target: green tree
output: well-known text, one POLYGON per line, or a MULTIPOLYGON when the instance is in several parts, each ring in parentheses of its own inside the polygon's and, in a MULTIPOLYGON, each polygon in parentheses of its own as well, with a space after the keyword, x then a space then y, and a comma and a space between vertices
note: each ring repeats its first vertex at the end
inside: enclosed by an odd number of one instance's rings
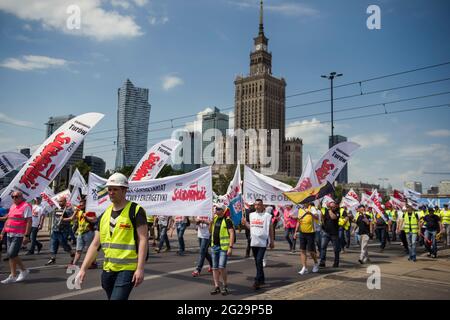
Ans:
POLYGON ((134 166, 125 166, 116 171, 117 172, 124 174, 126 177, 130 177, 134 169, 134 166))
POLYGON ((176 170, 172 168, 173 167, 169 165, 165 165, 158 174, 156 178, 161 178, 170 176, 174 176, 179 175, 184 173, 184 172, 180 170, 176 170))
POLYGON ((342 185, 337 185, 335 189, 334 195, 337 202, 338 203, 340 203, 343 197, 343 193, 344 191, 342 185))

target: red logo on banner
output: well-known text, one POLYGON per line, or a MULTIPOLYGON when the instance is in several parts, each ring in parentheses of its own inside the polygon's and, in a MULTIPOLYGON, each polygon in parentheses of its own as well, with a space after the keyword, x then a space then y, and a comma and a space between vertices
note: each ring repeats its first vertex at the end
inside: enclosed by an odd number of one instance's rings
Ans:
POLYGON ((311 188, 312 186, 312 184, 310 178, 306 178, 302 180, 299 186, 296 190, 299 191, 304 191, 311 188))
POLYGON ((36 181, 40 176, 47 180, 50 180, 50 177, 56 167, 55 164, 52 164, 52 157, 56 156, 64 149, 62 145, 67 144, 71 141, 70 137, 63 137, 64 133, 62 132, 55 136, 54 141, 45 146, 42 151, 31 163, 28 168, 18 182, 25 184, 28 189, 35 189, 40 184, 36 181))
POLYGON ((321 184, 326 178, 329 175, 330 171, 334 169, 335 167, 336 166, 332 163, 329 163, 329 160, 327 159, 322 162, 322 166, 318 169, 315 171, 319 184, 321 184))
POLYGON ((172 201, 180 200, 183 201, 192 201, 205 200, 206 198, 206 187, 202 186, 199 190, 198 185, 198 184, 193 184, 187 190, 175 188, 172 198, 172 201))
POLYGON ((145 177, 148 173, 149 171, 153 169, 156 164, 160 159, 160 157, 156 155, 152 152, 151 154, 150 152, 148 159, 143 162, 141 166, 136 172, 135 176, 133 177, 132 181, 139 181, 145 177))

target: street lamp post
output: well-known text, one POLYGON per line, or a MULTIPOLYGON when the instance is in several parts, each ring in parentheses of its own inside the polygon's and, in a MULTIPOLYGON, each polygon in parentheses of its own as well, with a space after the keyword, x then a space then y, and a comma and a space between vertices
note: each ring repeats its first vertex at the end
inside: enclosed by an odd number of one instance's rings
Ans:
POLYGON ((337 74, 336 72, 331 72, 328 76, 326 75, 321 75, 321 77, 326 79, 330 80, 331 90, 331 146, 334 146, 334 120, 333 97, 333 81, 336 77, 340 77, 344 75, 341 73, 337 74))

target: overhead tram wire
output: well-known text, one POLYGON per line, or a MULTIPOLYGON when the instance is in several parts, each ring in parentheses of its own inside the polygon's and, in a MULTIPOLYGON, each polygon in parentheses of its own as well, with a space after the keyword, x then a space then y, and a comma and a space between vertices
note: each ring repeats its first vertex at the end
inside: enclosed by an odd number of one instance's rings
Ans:
MULTIPOLYGON (((382 79, 399 75, 415 72, 428 69, 434 68, 447 65, 450 65, 450 61, 446 62, 413 69, 403 71, 389 74, 370 78, 358 81, 356 81, 335 86, 337 88, 348 86, 356 84, 360 84, 368 82, 382 79)), ((172 118, 165 119, 152 122, 149 122, 149 124, 155 124, 167 122, 171 122, 177 120, 184 119, 197 116, 198 112, 193 114, 172 118)), ((286 96, 286 98, 289 98, 297 96, 305 95, 313 93, 322 91, 329 90, 329 88, 323 88, 321 89, 313 90, 296 93, 286 96)), ((115 129, 108 129, 91 133, 90 135, 94 135, 105 132, 117 131, 116 127, 115 129)), ((234 106, 230 106, 232 107, 221 108, 222 111, 234 109, 234 106)), ((286 107, 286 109, 298 106, 292 106, 290 107, 286 107)), ((329 102, 329 100, 324 100, 323 102, 329 102)), ((355 96, 361 96, 361 94, 357 94, 355 96)), ((339 98, 343 100, 343 97, 339 98)))

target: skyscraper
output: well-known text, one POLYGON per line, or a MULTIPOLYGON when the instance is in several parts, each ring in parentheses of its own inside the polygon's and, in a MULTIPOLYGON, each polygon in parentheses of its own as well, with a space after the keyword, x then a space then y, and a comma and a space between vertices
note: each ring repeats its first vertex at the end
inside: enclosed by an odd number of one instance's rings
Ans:
MULTIPOLYGON (((215 155, 218 151, 216 146, 213 151, 208 149, 205 154, 205 149, 214 142, 217 140, 215 136, 205 136, 205 133, 208 134, 208 130, 216 129, 220 132, 222 137, 226 137, 226 132, 229 127, 229 116, 219 112, 221 111, 217 108, 215 106, 213 111, 202 116, 202 135, 203 139, 202 144, 203 165, 212 165, 214 162, 215 155), (204 141, 205 138, 208 141, 204 141)), ((214 132, 209 131, 210 135, 214 134, 214 132)))
MULTIPOLYGON (((348 182, 348 164, 346 164, 338 176, 337 175, 336 182, 340 184, 346 183, 345 184, 349 183, 348 182)), ((332 141, 332 137, 330 135, 329 138, 329 148, 330 148, 339 143, 347 141, 347 137, 339 135, 334 135, 334 141, 332 141)))
POLYGON ((117 150, 115 167, 118 169, 127 166, 136 166, 139 161, 147 150, 148 128, 151 106, 148 102, 149 89, 135 87, 128 78, 124 83, 122 87, 118 89, 118 100, 117 123, 118 132, 117 137, 117 150))
POLYGON ((302 173, 302 150, 303 144, 302 139, 298 138, 290 138, 285 140, 284 147, 284 155, 283 153, 284 164, 283 165, 286 172, 287 176, 292 177, 300 177, 302 173))
MULTIPOLYGON (((279 79, 272 76, 272 55, 268 50, 268 38, 264 35, 263 16, 263 3, 261 0, 260 7, 260 12, 259 31, 258 36, 254 38, 254 46, 253 50, 250 54, 250 74, 246 77, 239 76, 234 80, 235 88, 235 121, 234 128, 246 130, 249 129, 267 129, 268 141, 268 156, 274 157, 278 157, 279 170, 283 171, 282 153, 285 135, 285 91, 286 83, 283 77, 279 79), (279 129, 279 147, 278 154, 274 155, 270 155, 270 148, 271 142, 270 135, 273 129, 279 129)), ((249 150, 250 142, 246 138, 244 151, 245 155, 245 162, 249 164, 249 150)), ((258 159, 259 162, 250 166, 259 171, 263 166, 258 159)), ((258 140, 257 148, 261 148, 258 140)))
MULTIPOLYGON (((47 129, 47 138, 55 132, 58 128, 71 119, 75 117, 75 115, 70 114, 70 115, 54 117, 50 117, 48 122, 46 123, 47 129)), ((83 154, 84 142, 82 142, 75 152, 73 154, 66 164, 67 169, 70 166, 83 159, 83 154)))
POLYGON ((91 172, 100 176, 104 177, 105 174, 106 164, 104 160, 98 157, 94 156, 87 156, 84 158, 84 162, 91 168, 91 172))

